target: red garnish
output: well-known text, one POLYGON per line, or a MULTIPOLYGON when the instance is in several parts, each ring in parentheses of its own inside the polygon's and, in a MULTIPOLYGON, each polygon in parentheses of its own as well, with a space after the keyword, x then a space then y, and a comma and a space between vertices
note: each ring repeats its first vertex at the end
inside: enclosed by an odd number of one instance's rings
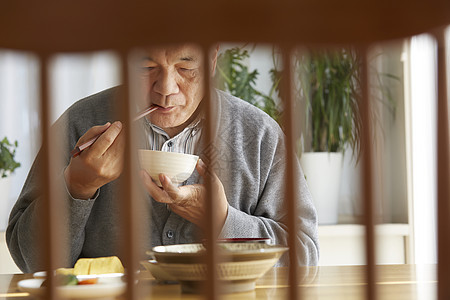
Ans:
POLYGON ((96 284, 98 280, 98 278, 89 278, 91 279, 80 280, 78 283, 78 285, 83 285, 96 284))

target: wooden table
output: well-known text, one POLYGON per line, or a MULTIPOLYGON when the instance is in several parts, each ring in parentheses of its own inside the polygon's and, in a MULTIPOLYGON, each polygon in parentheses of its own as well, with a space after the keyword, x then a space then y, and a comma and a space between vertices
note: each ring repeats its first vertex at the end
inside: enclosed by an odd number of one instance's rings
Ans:
MULTIPOLYGON (((307 267, 299 269, 302 279, 299 286, 301 294, 301 299, 365 299, 365 266, 321 266, 319 267, 307 267)), ((412 300, 417 299, 435 299, 437 283, 436 278, 436 265, 430 265, 420 266, 416 265, 379 265, 377 269, 377 283, 378 299, 412 300)), ((251 292, 224 295, 222 299, 287 299, 288 291, 287 268, 273 268, 258 281, 255 290, 251 292)), ((142 299, 204 299, 203 295, 187 294, 181 293, 179 284, 159 284, 146 272, 142 272, 140 282, 138 286, 142 299)), ((26 293, 20 292, 17 287, 17 282, 23 279, 31 278, 32 274, 16 274, 14 275, 0 275, 0 299, 33 299, 26 293)))

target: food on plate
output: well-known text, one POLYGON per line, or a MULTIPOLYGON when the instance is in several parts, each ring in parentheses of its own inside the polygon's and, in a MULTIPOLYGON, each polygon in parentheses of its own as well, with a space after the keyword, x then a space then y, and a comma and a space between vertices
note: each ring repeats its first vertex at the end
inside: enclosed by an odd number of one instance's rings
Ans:
POLYGON ((120 260, 117 256, 109 256, 111 257, 87 258, 82 258, 77 261, 74 267, 73 274, 76 275, 87 275, 97 274, 120 273, 124 273, 124 268, 120 260))
MULTIPOLYGON (((94 276, 89 278, 83 278, 83 275, 95 275, 115 273, 124 273, 124 268, 120 260, 117 256, 110 256, 112 257, 88 258, 83 258, 78 260, 75 264, 74 268, 60 268, 56 269, 54 278, 56 286, 85 285, 96 284, 98 281, 98 276, 94 276)), ((48 285, 48 280, 44 280, 41 286, 44 287, 48 285)))
POLYGON ((96 284, 98 282, 98 278, 87 278, 89 279, 80 280, 78 281, 78 285, 83 285, 96 284))
POLYGON ((76 285, 78 284, 78 280, 76 276, 70 274, 68 275, 59 275, 55 276, 56 285, 60 286, 61 285, 76 285))
MULTIPOLYGON (((58 274, 56 275, 55 276, 55 282, 57 286, 67 286, 84 285, 95 284, 98 282, 98 278, 91 278, 80 280, 75 275, 71 274, 58 274)), ((44 280, 41 285, 41 287, 44 287, 48 285, 48 280, 44 280)))
POLYGON ((63 275, 73 275, 74 273, 74 269, 72 268, 59 268, 55 270, 56 275, 60 274, 63 275))
MULTIPOLYGON (((79 283, 77 278, 75 275, 69 274, 57 274, 54 279, 57 286, 63 286, 76 285, 79 283)), ((44 287, 48 285, 48 281, 47 279, 42 282, 41 286, 44 287)))
POLYGON ((108 257, 96 258, 91 261, 90 268, 90 274, 97 274, 118 273, 122 273, 124 272, 124 268, 120 260, 117 256, 110 256, 112 257, 108 257))
POLYGON ((90 270, 90 264, 92 259, 90 258, 81 258, 83 259, 78 259, 74 266, 74 274, 77 275, 88 275, 90 270))

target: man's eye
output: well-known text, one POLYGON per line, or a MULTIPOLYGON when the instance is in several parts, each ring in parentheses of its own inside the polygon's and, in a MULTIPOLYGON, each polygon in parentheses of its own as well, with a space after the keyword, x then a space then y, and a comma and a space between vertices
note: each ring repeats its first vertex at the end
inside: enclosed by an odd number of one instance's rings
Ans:
POLYGON ((194 77, 198 75, 198 69, 196 68, 179 68, 179 73, 183 75, 184 76, 194 77))
POLYGON ((142 70, 145 71, 150 71, 156 68, 154 67, 142 67, 142 70))

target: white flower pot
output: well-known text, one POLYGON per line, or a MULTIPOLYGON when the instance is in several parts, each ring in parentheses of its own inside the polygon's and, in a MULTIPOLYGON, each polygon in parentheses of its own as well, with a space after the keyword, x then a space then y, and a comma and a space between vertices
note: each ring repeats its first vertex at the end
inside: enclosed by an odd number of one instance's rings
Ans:
POLYGON ((307 183, 313 197, 313 200, 317 210, 318 215, 319 225, 332 224, 336 224, 338 221, 338 213, 339 209, 338 205, 343 156, 342 153, 314 152, 302 153, 300 161, 306 177, 307 183))

